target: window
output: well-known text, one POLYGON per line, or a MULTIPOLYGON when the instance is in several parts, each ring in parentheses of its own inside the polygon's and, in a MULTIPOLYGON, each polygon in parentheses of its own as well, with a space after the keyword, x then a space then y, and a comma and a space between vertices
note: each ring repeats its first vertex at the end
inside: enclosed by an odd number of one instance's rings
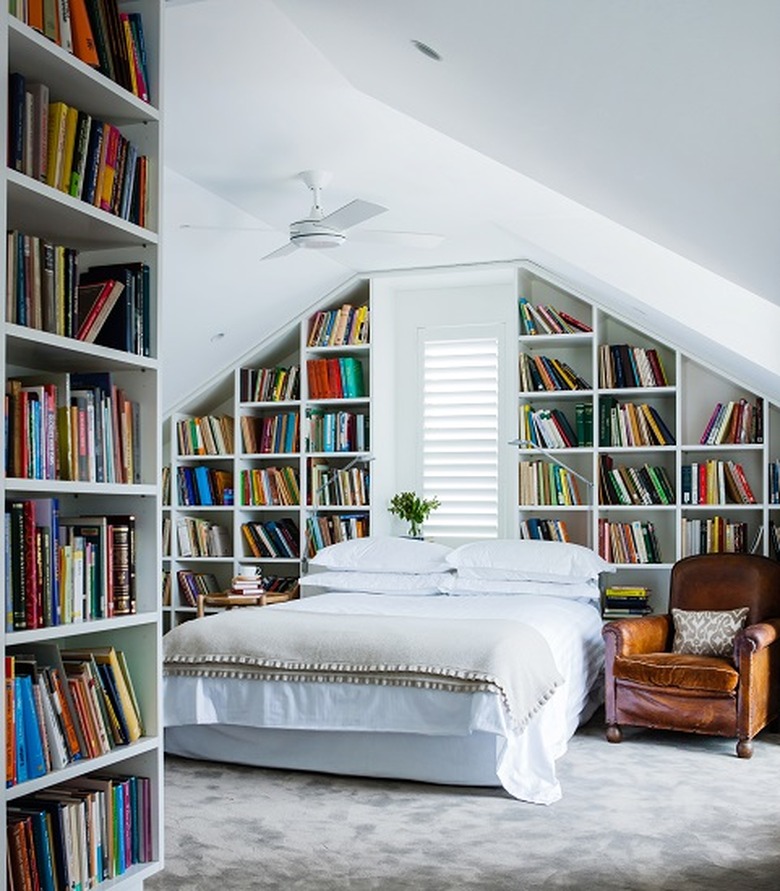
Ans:
POLYGON ((421 472, 424 498, 436 496, 442 505, 429 516, 425 524, 426 535, 448 538, 496 538, 499 528, 499 339, 497 335, 453 339, 453 328, 441 329, 442 337, 437 337, 435 329, 425 328, 420 331, 420 342, 422 374, 422 441, 421 472))

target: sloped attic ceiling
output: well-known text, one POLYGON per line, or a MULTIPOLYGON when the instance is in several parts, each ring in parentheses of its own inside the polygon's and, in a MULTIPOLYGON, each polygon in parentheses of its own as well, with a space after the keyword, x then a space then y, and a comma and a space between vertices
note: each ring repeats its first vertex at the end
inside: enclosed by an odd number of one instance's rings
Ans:
POLYGON ((166 5, 165 87, 164 342, 164 405, 176 407, 354 272, 529 257, 689 350, 724 342, 732 373, 780 394, 780 309, 778 238, 780 234, 780 55, 780 5, 772 0, 632 0, 631 4, 612 0, 495 0, 477 7, 468 0, 400 0, 366 3, 359 0, 170 0, 166 5), (328 168, 335 176, 323 195, 330 210, 358 196, 390 208, 364 228, 439 232, 446 239, 432 251, 349 242, 332 256, 305 250, 277 261, 259 262, 261 256, 286 241, 286 226, 309 210, 309 196, 296 174, 310 168, 328 168), (413 48, 411 39, 423 40, 443 55, 436 63, 413 48), (737 305, 745 325, 727 323, 737 305), (181 227, 202 224, 227 227, 208 231, 181 227))

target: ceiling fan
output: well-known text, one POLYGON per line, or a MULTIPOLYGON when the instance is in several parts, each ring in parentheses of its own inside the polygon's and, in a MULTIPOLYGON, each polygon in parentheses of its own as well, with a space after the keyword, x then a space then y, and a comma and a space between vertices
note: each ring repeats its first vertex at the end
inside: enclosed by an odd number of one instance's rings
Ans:
MULTIPOLYGON (((331 173, 320 170, 307 170, 300 173, 299 177, 312 193, 312 205, 306 217, 291 222, 289 226, 289 241, 259 259, 264 260, 274 259, 293 253, 300 248, 327 250, 341 246, 348 239, 347 230, 389 210, 384 206, 359 199, 354 199, 336 210, 326 214, 322 205, 322 189, 331 181, 331 173)), ((400 232, 381 230, 357 230, 349 234, 349 238, 355 240, 398 244, 424 248, 435 247, 443 240, 442 236, 428 233, 400 232)), ((181 228, 224 228, 222 227, 196 226, 184 224, 181 228)))

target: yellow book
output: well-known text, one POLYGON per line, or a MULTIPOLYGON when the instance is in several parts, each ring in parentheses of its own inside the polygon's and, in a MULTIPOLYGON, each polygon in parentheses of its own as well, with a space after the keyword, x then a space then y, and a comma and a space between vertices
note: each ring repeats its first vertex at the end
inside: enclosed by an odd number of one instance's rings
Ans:
POLYGON ((62 191, 69 192, 76 136, 78 116, 78 109, 68 106, 66 110, 63 144, 62 160, 59 178, 57 188, 62 191))
POLYGON ((63 163, 66 123, 68 111, 68 107, 66 103, 58 101, 49 104, 48 130, 48 149, 46 183, 53 188, 59 188, 63 163))

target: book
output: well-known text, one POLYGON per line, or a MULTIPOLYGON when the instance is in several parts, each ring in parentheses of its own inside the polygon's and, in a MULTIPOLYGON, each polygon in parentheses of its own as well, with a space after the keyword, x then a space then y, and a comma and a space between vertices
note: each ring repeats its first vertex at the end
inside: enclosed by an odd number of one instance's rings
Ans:
POLYGON ((79 113, 78 109, 69 105, 66 110, 64 132, 62 146, 62 157, 57 188, 61 191, 69 193, 70 188, 74 153, 76 142, 79 113))
POLYGON ((78 286, 78 324, 76 338, 89 343, 95 342, 97 336, 124 289, 124 284, 117 280, 111 279, 106 281, 78 286))
POLYGON ((24 776, 20 775, 20 782, 42 776, 48 772, 44 758, 42 728, 39 722, 33 686, 34 679, 32 673, 20 674, 22 663, 16 659, 15 695, 21 699, 21 707, 16 708, 17 731, 16 736, 17 748, 24 751, 17 759, 17 769, 20 760, 24 762, 23 766, 24 776))
POLYGON ((95 68, 99 67, 99 57, 87 9, 86 0, 68 0, 70 10, 73 53, 86 64, 95 68))
POLYGON ((62 174, 68 113, 68 105, 61 101, 57 101, 49 103, 48 120, 46 183, 53 188, 58 189, 62 174))

